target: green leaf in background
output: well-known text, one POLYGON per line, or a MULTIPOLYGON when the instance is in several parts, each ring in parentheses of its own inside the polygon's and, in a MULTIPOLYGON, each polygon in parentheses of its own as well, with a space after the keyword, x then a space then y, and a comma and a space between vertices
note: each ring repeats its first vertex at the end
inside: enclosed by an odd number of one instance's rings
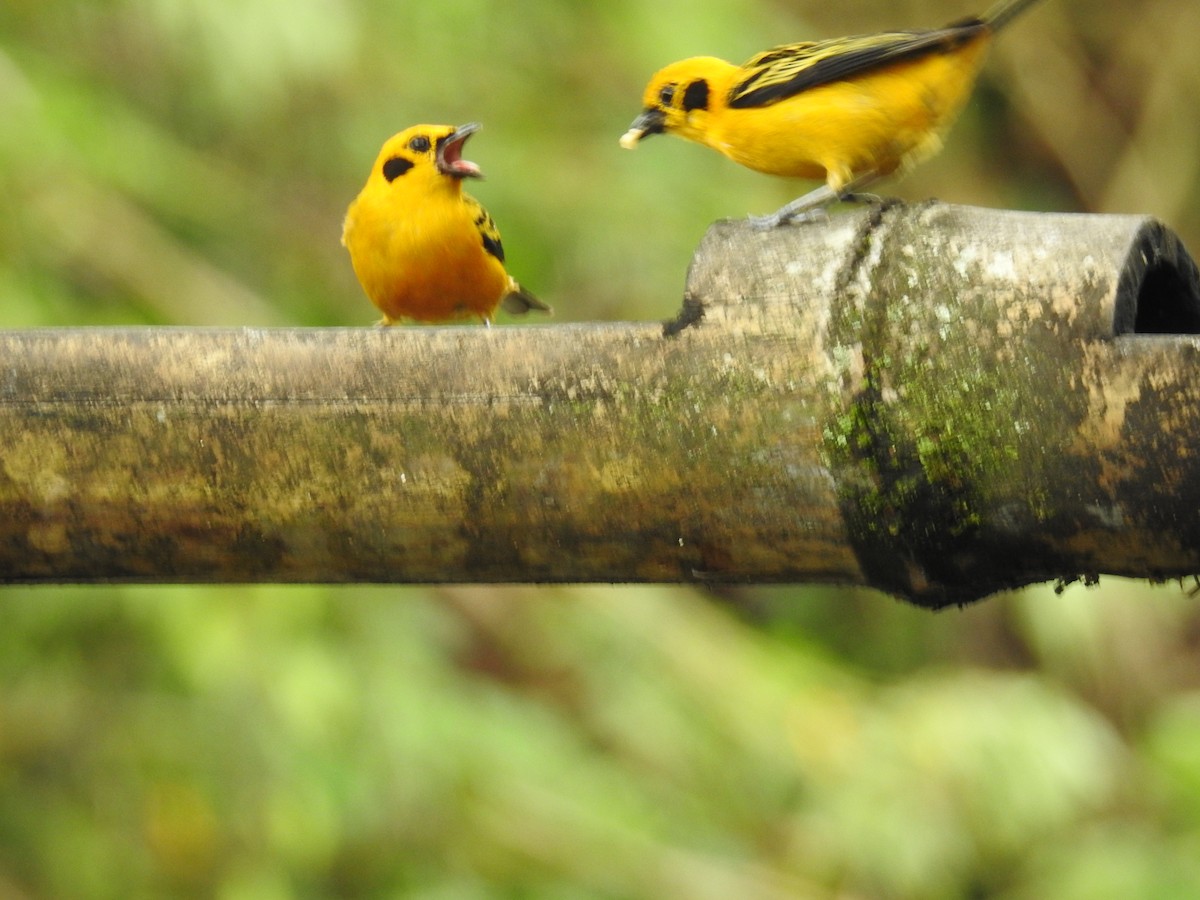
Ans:
MULTIPOLYGON (((0 591, 0 897, 439 898, 1188 897, 1200 894, 1200 727, 1197 601, 1183 591, 1106 579, 1098 589, 1035 590, 936 615, 850 589, 207 587, 8 588, 0 591)), ((502 227, 512 273, 555 306, 558 321, 667 318, 676 312, 691 251, 713 219, 770 211, 806 188, 749 173, 702 149, 664 137, 629 153, 617 147, 651 71, 678 57, 706 52, 739 60, 773 43, 888 28, 932 25, 979 11, 954 0, 845 4, 712 1, 706 3, 275 0, 9 0, 0 18, 0 327, 104 324, 369 326, 376 319, 338 242, 342 217, 385 137, 416 121, 484 122, 471 151, 489 177, 476 191, 502 227)), ((1200 7, 1172 0, 1145 9, 1049 0, 998 41, 979 92, 938 158, 887 190, 915 200, 1159 214, 1195 248, 1200 241, 1197 105, 1200 7)))

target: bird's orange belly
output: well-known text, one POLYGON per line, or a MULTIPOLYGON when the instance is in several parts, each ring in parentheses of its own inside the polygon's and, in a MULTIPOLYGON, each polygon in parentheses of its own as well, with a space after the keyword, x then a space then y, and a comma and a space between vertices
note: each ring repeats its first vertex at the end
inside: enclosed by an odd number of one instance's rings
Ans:
MULTIPOLYGON (((406 319, 422 322, 439 322, 472 317, 489 318, 507 290, 508 279, 501 264, 472 243, 431 240, 414 242, 409 235, 353 249, 351 255, 355 270, 368 296, 389 322, 406 319)), ((472 238, 476 236, 473 228, 469 233, 472 238)))

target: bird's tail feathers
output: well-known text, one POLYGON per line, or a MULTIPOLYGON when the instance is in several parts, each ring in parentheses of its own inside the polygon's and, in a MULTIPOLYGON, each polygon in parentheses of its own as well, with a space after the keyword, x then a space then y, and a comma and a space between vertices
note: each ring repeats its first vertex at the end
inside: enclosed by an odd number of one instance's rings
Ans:
POLYGON ((1000 0, 980 17, 993 31, 999 31, 1028 8, 1041 0, 1000 0))
POLYGON ((502 308, 512 314, 525 314, 532 310, 548 313, 552 313, 552 308, 516 283, 513 279, 510 283, 510 289, 501 302, 502 308))

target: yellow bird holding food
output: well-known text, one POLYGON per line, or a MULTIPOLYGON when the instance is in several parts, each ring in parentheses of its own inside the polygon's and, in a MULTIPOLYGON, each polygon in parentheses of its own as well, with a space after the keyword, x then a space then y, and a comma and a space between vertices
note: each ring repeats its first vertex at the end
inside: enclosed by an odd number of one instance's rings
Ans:
POLYGON ((880 178, 911 167, 939 152, 944 135, 969 97, 991 41, 1005 25, 1039 0, 1002 0, 986 13, 933 30, 892 32, 782 45, 756 55, 741 66, 713 57, 695 57, 670 64, 652 77, 643 95, 643 109, 619 143, 630 150, 648 135, 668 133, 701 143, 750 168, 768 174, 825 181, 824 185, 756 222, 768 227, 806 216, 880 178))

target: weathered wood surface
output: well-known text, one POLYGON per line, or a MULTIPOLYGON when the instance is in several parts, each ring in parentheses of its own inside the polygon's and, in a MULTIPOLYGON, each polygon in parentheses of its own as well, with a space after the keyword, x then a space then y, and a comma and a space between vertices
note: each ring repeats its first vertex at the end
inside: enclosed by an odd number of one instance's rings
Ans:
POLYGON ((860 209, 820 224, 759 233, 738 222, 719 223, 705 236, 689 275, 684 317, 672 327, 632 323, 504 327, 222 330, 135 328, 0 332, 0 579, 21 581, 817 581, 868 584, 931 606, 964 601, 1028 582, 1108 573, 1160 578, 1200 573, 1200 338, 1200 288, 1195 266, 1168 230, 1142 217, 1035 215, 934 206, 860 209))

